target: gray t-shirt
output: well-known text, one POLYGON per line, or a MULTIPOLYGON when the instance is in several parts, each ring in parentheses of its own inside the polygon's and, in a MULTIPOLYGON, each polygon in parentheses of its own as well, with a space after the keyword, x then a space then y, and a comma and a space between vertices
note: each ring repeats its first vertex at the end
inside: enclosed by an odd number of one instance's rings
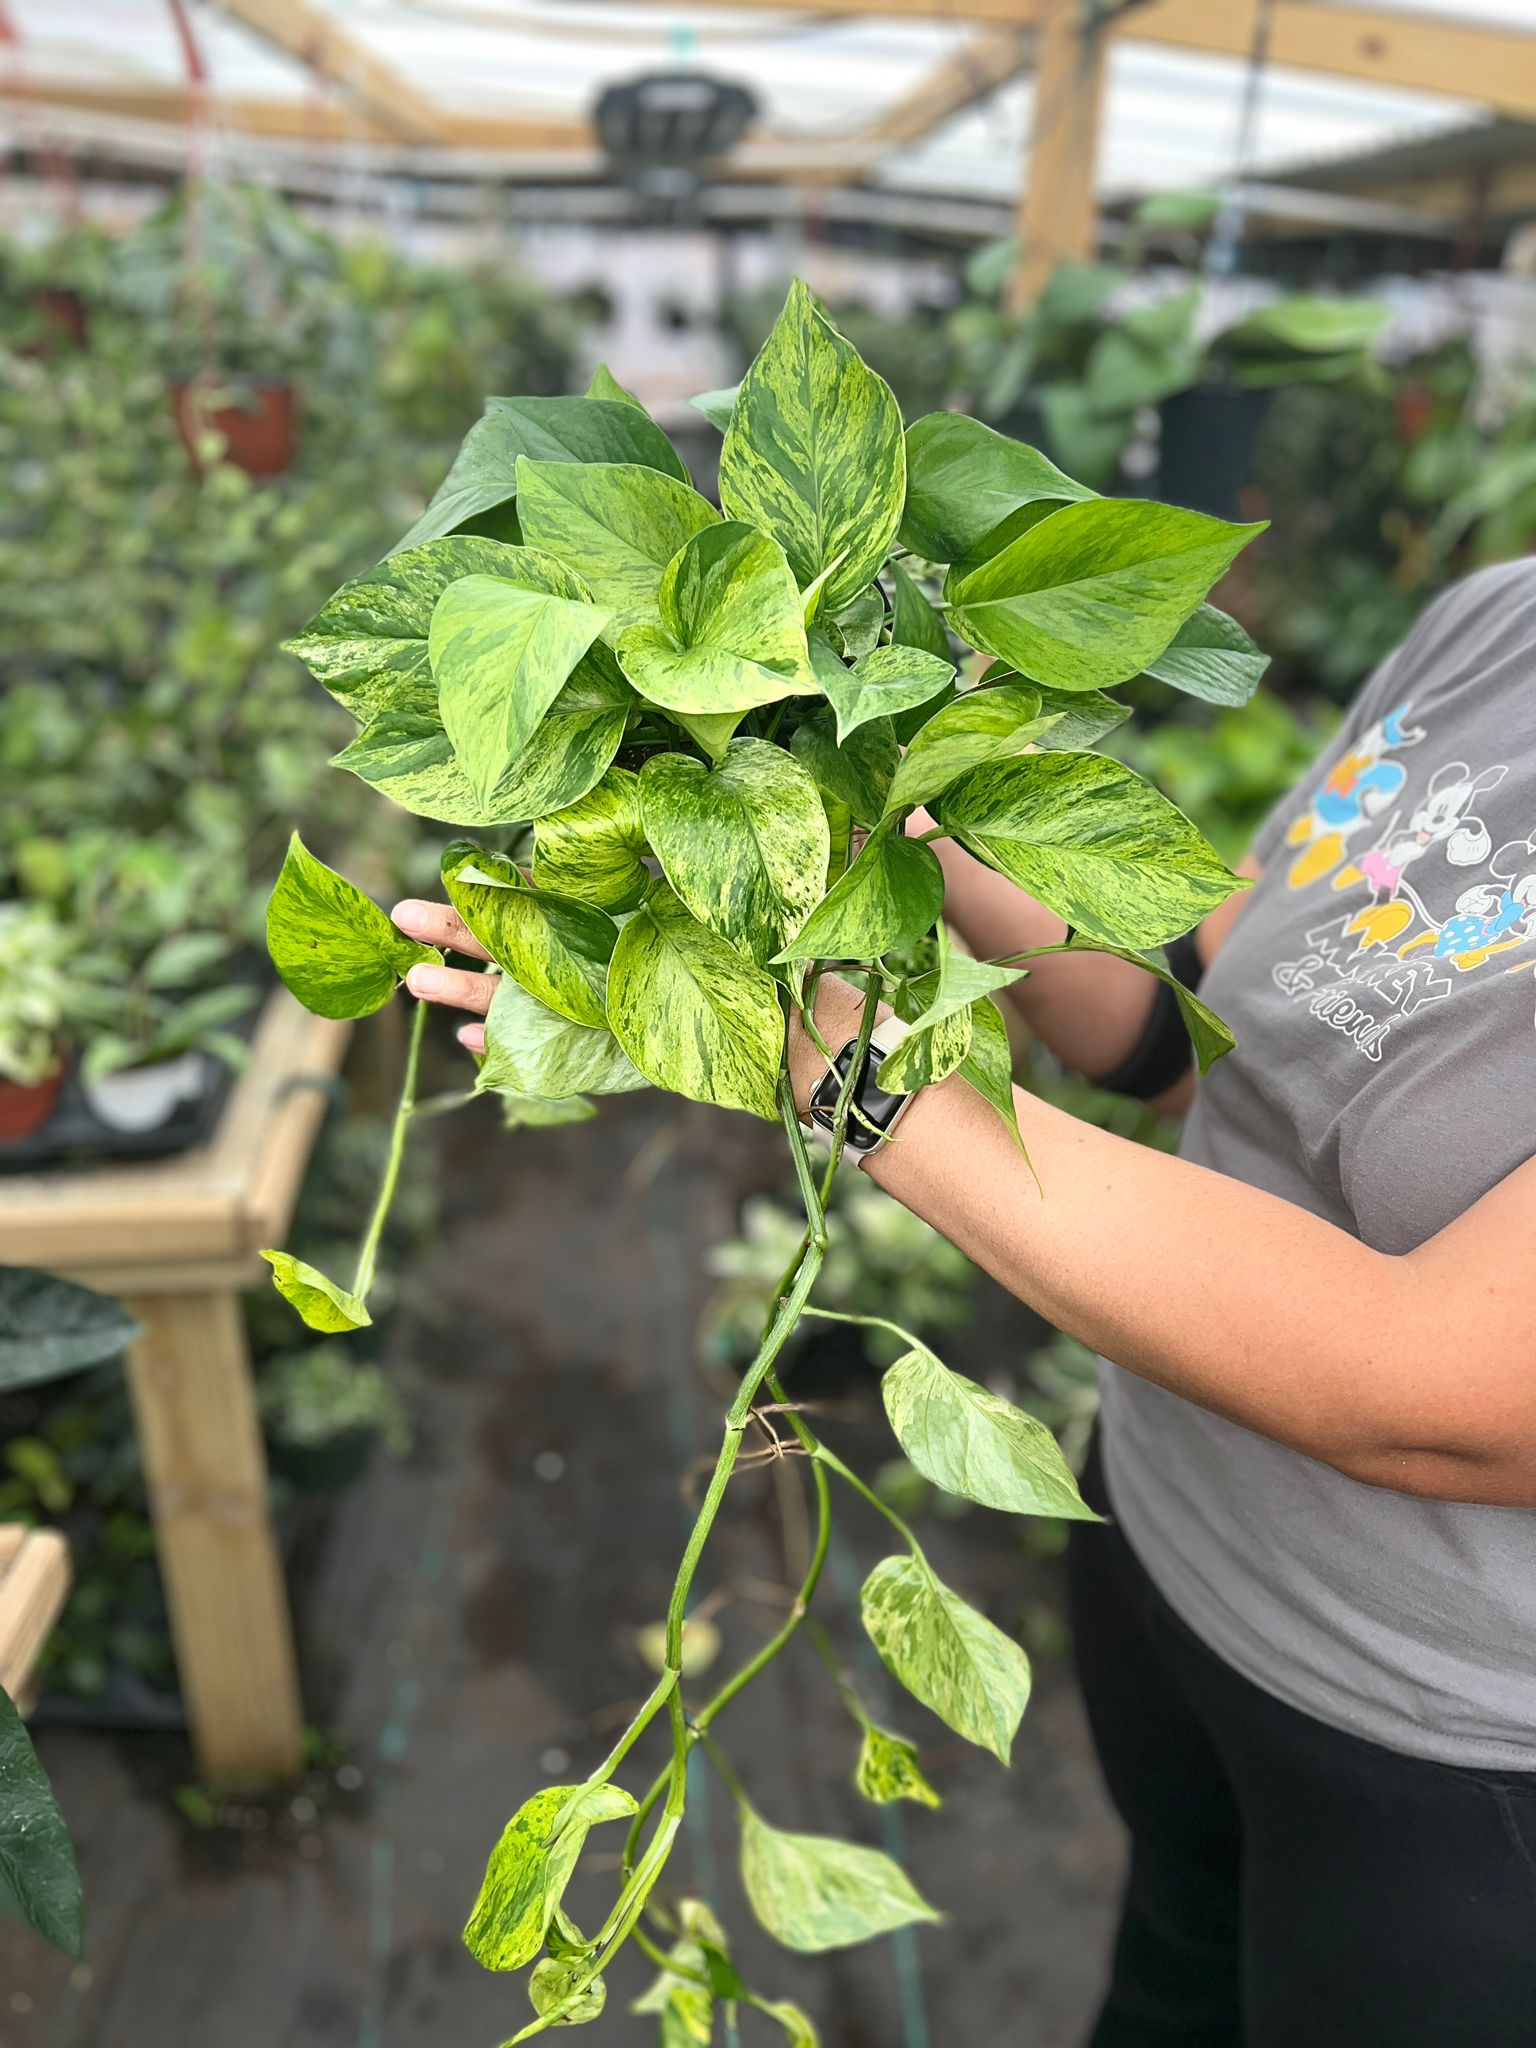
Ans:
MULTIPOLYGON (((1263 829, 1254 851, 1265 869, 1200 990, 1235 1031, 1238 1045, 1202 1082, 1181 1143, 1183 1156, 1284 1198, 1393 1255, 1418 1247, 1536 1153, 1536 560, 1479 573, 1442 597, 1366 686, 1319 765, 1263 829)), ((1101 1369, 1107 1484, 1115 1515, 1154 1582, 1192 1631, 1255 1684, 1316 1718, 1408 1755, 1491 1769, 1536 1769, 1536 1511, 1440 1503, 1370 1487, 1105 1364, 1101 1369)), ((1346 1380, 1351 1324, 1365 1311, 1346 1297, 1318 1308, 1336 1323, 1346 1380)), ((1442 1333, 1427 1319, 1421 1341, 1433 1347, 1442 1333)))

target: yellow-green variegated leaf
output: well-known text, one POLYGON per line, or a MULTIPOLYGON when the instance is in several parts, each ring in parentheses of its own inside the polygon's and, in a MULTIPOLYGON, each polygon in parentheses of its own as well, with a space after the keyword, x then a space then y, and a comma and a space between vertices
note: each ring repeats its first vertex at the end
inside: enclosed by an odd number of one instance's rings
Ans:
MULTIPOLYGON (((840 652, 851 661, 877 648, 885 623, 885 603, 879 584, 869 584, 839 606, 825 605, 825 624, 840 652)), ((828 573, 828 586, 834 581, 834 574, 828 573)))
POLYGON ((971 1005, 971 1044, 958 1070, 962 1078, 995 1109, 1022 1155, 1029 1158, 1017 1120, 1017 1106, 1013 1091, 1013 1056, 1005 1021, 995 1003, 985 998, 971 1005))
POLYGON ((969 1052, 972 1028, 969 1011, 964 1009, 912 1027, 884 1058, 878 1070, 878 1085, 887 1094, 909 1094, 942 1080, 959 1067, 969 1052))
POLYGON ((882 1381, 882 1396, 890 1424, 908 1459, 925 1478, 949 1493, 1004 1512, 1078 1520, 1099 1520, 1086 1503, 1051 1431, 1036 1418, 947 1367, 924 1346, 915 1346, 887 1370, 882 1381))
POLYGON ((413 814, 461 827, 484 827, 502 822, 481 799, 464 773, 434 705, 432 712, 388 711, 378 714, 329 765, 348 771, 413 814))
POLYGON ((609 967, 607 999, 610 1027, 637 1069, 655 1085, 693 1099, 745 1110, 770 1120, 777 1116, 777 1092, 784 1038, 784 1018, 775 981, 717 934, 693 917, 667 884, 660 882, 620 933, 609 967))
POLYGON ((541 2018, 556 2015, 556 2024, 571 2026, 589 2023, 601 2016, 606 2002, 606 1987, 602 1977, 589 1975, 589 1965, 584 1958, 557 1958, 547 1955, 535 1965, 529 1980, 530 2003, 541 2018))
POLYGON ((753 1999, 754 2009, 777 2022, 785 2034, 788 2048, 820 2048, 821 2038, 813 2022, 802 2008, 790 2001, 773 2001, 753 1999))
POLYGON ((895 1008, 908 1027, 907 1034, 880 1065, 879 1085, 889 1093, 909 1093, 946 1077, 966 1062, 971 1052, 976 1009, 989 995, 1021 979, 1026 971, 970 959, 953 948, 941 923, 938 968, 910 981, 898 993, 895 1008))
POLYGON ((1022 681, 971 692, 939 710, 915 734, 891 779, 884 807, 889 815, 931 802, 956 781, 977 767, 1019 755, 1041 742, 1050 718, 1042 715, 1040 692, 1022 681))
POLYGON ((1092 499, 1096 494, 1063 473, 1037 450, 960 413, 938 412, 916 421, 906 432, 907 488, 901 531, 903 545, 927 561, 949 563, 971 556, 998 524, 1026 505, 1092 499))
POLYGON ((746 1894, 759 1921, 771 1935, 789 1949, 810 1954, 851 1946, 901 1927, 942 1918, 919 1894, 901 1867, 879 1851, 827 1836, 786 1832, 772 1827, 748 1806, 741 1816, 741 1874, 746 1894))
POLYGON ((642 899, 652 878, 644 860, 647 844, 640 809, 639 778, 634 772, 614 766, 583 798, 535 824, 534 883, 591 903, 613 914, 632 908, 642 899))
POLYGON ((498 540, 459 534, 397 552, 368 573, 340 587, 299 635, 286 643, 287 649, 306 663, 315 679, 364 724, 384 713, 435 715, 437 695, 429 661, 428 638, 434 607, 449 585, 464 576, 490 576, 575 599, 586 595, 556 560, 498 540))
POLYGON ((471 1953, 486 1969, 505 1972, 522 1968, 539 1953, 592 1825, 632 1816, 637 1809, 634 1798, 612 1784, 597 1787, 557 1786, 540 1789, 513 1815, 491 1853, 482 1885, 463 1937, 471 1953))
POLYGON ((886 1558, 871 1571, 861 1593, 861 1615, 868 1634, 892 1676, 958 1734, 1008 1763, 1012 1743, 1030 1694, 1030 1669, 1023 1648, 943 1584, 923 1559, 908 1555, 886 1558))
MULTIPOLYGON (((549 1105, 589 1096, 629 1092, 648 1085, 607 1027, 576 1023, 549 1007, 507 975, 497 985, 485 1023, 485 1053, 477 1080, 477 1091, 549 1105)), ((520 1112, 519 1121, 534 1122, 534 1114, 520 1112)))
POLYGON ((874 1804, 888 1804, 904 1799, 932 1808, 940 1808, 942 1800, 919 1766, 916 1746, 905 1739, 873 1724, 865 1725, 854 1781, 859 1794, 874 1804))
POLYGON ((333 1019, 358 1019, 380 1009, 413 964, 442 959, 436 950, 408 939, 362 891, 312 855, 295 832, 266 910, 267 946, 277 972, 292 994, 314 1014, 333 1019))
POLYGON ((663 573, 657 596, 660 623, 630 626, 620 637, 617 652, 622 669, 643 698, 679 713, 709 716, 735 713, 794 694, 816 694, 818 685, 810 662, 799 591, 782 549, 770 538, 737 523, 721 523, 705 528, 681 549, 663 573))
POLYGON ((836 715, 838 741, 843 743, 852 731, 878 717, 892 716, 932 702, 951 685, 955 673, 952 662, 921 650, 894 644, 877 648, 858 657, 848 669, 842 663, 819 665, 817 672, 836 715))
POLYGON ((687 471, 659 427, 635 404, 605 397, 489 398, 483 417, 470 429, 445 480, 422 515, 398 545, 397 552, 453 532, 490 514, 503 522, 514 509, 518 461, 523 457, 577 463, 639 463, 687 482, 687 471))
POLYGON ((271 1249, 259 1253, 272 1267, 274 1287, 295 1308, 308 1328, 324 1334, 341 1334, 371 1325, 372 1318, 362 1300, 311 1266, 289 1254, 271 1249))
POLYGON ((720 520, 710 503, 687 486, 642 465, 546 463, 524 458, 518 468, 518 512, 526 543, 556 556, 580 576, 597 602, 614 613, 609 632, 640 619, 655 620, 657 594, 664 569, 691 537, 720 520))
POLYGON ((507 856, 488 853, 460 840, 447 847, 442 858, 442 877, 453 907, 496 964, 545 1005, 576 1024, 598 1027, 605 1023, 604 994, 608 964, 618 930, 613 920, 594 906, 552 891, 531 889, 515 864, 507 856))
POLYGON ((638 780, 645 832, 669 882, 690 913, 762 965, 803 924, 820 899, 831 849, 826 815, 815 784, 797 761, 781 747, 748 737, 731 741, 723 760, 713 771, 686 755, 668 752, 648 760, 638 780))
POLYGON ((972 853, 1013 880, 1087 936, 1138 949, 1157 946, 1188 930, 1242 885, 1188 818, 1134 771, 1102 755, 1062 752, 1043 753, 974 772, 943 793, 934 814, 972 853))
POLYGON ((941 913, 944 891, 943 871, 929 846, 904 838, 895 824, 888 822, 875 829, 845 874, 839 879, 777 958, 785 961, 816 958, 866 960, 914 943, 930 929, 941 913))
POLYGON ((883 815, 902 754, 891 721, 878 717, 852 731, 841 745, 837 740, 831 711, 816 713, 797 726, 790 746, 825 795, 848 808, 855 823, 871 829, 883 815))
POLYGON ((480 802, 494 809, 508 773, 575 669, 612 618, 606 609, 482 576, 468 576, 448 586, 434 610, 428 642, 442 719, 458 760, 480 802))
POLYGON ((1212 586, 1265 523, 1239 525, 1147 500, 1098 499, 1066 505, 1032 526, 991 558, 963 573, 952 571, 946 585, 951 625, 976 647, 1004 658, 1041 684, 1068 690, 1102 689, 1130 679, 1160 655, 1212 586))
POLYGON ((742 382, 720 455, 720 499, 727 516, 757 527, 780 540, 802 588, 841 556, 824 592, 823 611, 835 610, 871 581, 885 561, 900 521, 906 484, 905 455, 899 406, 886 383, 867 367, 797 279, 783 310, 742 382))

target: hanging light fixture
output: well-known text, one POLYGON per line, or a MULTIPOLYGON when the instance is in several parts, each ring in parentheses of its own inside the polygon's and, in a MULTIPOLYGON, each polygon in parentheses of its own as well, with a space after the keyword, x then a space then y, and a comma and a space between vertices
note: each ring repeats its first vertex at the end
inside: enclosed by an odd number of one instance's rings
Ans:
POLYGON ((598 99, 594 114, 596 132, 617 178, 660 211, 682 208, 698 194, 710 169, 733 149, 759 113, 757 99, 747 88, 701 71, 682 68, 645 74, 606 88, 598 99))

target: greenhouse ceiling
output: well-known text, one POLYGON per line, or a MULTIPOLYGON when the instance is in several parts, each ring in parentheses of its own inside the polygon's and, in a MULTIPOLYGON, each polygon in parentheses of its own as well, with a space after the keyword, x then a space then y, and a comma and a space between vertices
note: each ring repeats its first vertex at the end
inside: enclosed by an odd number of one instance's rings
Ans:
MULTIPOLYGON (((1053 116, 1030 80, 1042 23, 1056 0, 829 0, 793 8, 730 0, 694 9, 668 0, 423 0, 0 0, 0 109, 12 151, 50 150, 81 159, 174 168, 179 156, 215 145, 247 168, 327 164, 389 176, 553 186, 601 186, 613 178, 591 121, 599 94, 641 74, 684 69, 748 88, 757 114, 743 141, 710 170, 711 182, 771 183, 832 193, 852 187, 957 201, 1011 202, 1022 187, 1032 134, 1053 116)), ((1501 116, 1536 122, 1536 0, 1373 0, 1368 7, 1330 0, 1099 0, 1107 48, 1097 187, 1102 199, 1242 178, 1283 186, 1289 173, 1467 130, 1501 116)))

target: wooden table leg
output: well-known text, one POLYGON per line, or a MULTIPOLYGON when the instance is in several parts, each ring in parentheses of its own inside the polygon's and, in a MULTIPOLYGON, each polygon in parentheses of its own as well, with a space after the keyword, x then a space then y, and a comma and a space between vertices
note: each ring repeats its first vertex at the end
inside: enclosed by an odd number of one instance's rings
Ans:
POLYGON ((130 1304, 145 1332, 128 1356, 129 1379, 176 1648, 177 1663, 200 1769, 211 1782, 244 1787, 294 1776, 302 1760, 302 1718, 290 1618, 268 1506, 266 1465, 255 1404, 246 1334, 238 1298, 228 1293, 142 1296, 130 1304))

